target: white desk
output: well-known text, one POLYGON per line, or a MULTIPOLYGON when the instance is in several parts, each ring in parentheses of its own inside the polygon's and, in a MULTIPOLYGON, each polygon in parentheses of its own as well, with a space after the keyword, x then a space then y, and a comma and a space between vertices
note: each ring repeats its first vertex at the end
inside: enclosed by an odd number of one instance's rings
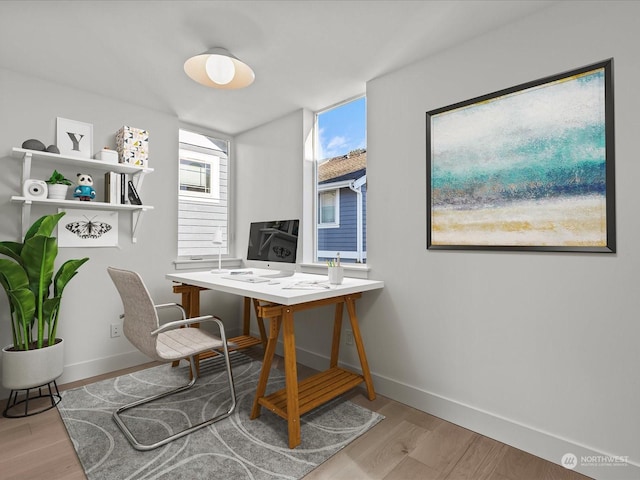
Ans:
MULTIPOLYGON (((290 284, 302 281, 320 281, 327 280, 327 276, 310 274, 296 273, 292 277, 276 278, 272 280, 278 284, 260 283, 251 283, 225 278, 230 274, 214 274, 209 271, 167 274, 166 278, 173 281, 237 295, 246 296, 284 305, 293 305, 333 297, 383 288, 385 282, 379 281, 351 278, 344 278, 343 284, 334 286, 329 289, 300 290, 287 288, 290 284)), ((270 270, 252 269, 245 269, 257 276, 274 272, 270 270)))
MULTIPOLYGON (((289 447, 294 448, 300 444, 300 416, 365 381, 369 400, 375 400, 375 393, 357 320, 355 302, 364 292, 384 288, 384 282, 351 278, 345 278, 343 284, 326 289, 322 288, 315 290, 288 288, 292 284, 303 281, 323 281, 327 276, 296 273, 293 277, 274 279, 278 284, 260 283, 249 283, 225 278, 221 275, 208 272, 199 272, 167 274, 165 278, 182 284, 177 291, 183 294, 194 293, 186 299, 191 303, 187 313, 200 312, 195 300, 201 289, 220 291, 245 297, 245 331, 248 326, 248 315, 249 299, 259 299, 255 306, 258 319, 267 318, 271 321, 265 349, 264 359, 251 415, 252 419, 259 417, 262 405, 288 421, 289 447), (326 305, 335 305, 332 346, 329 369, 299 382, 297 376, 294 325, 294 312, 326 305), (360 375, 338 367, 338 360, 343 309, 346 305, 362 371, 360 375), (283 326, 283 336, 286 388, 265 397, 269 374, 281 326, 283 326)), ((255 274, 260 275, 265 271, 251 269, 255 274)))

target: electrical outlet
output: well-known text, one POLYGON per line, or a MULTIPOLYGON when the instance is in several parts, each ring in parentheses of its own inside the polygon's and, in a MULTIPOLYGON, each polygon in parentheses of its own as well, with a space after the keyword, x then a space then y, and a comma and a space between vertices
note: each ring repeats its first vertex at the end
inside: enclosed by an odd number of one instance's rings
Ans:
POLYGON ((111 325, 111 338, 120 337, 122 333, 121 328, 122 330, 122 324, 116 323, 112 324, 111 325))
POLYGON ((345 344, 349 346, 351 346, 354 344, 353 333, 351 330, 346 330, 345 333, 345 344))

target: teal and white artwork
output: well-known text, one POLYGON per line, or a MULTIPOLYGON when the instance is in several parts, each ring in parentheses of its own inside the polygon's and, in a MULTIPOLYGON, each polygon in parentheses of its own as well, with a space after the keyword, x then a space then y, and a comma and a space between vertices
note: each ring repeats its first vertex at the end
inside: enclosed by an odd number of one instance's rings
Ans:
POLYGON ((615 251, 613 195, 613 132, 611 75, 609 62, 512 89, 427 113, 429 198, 428 203, 428 248, 500 248, 558 250, 615 251))

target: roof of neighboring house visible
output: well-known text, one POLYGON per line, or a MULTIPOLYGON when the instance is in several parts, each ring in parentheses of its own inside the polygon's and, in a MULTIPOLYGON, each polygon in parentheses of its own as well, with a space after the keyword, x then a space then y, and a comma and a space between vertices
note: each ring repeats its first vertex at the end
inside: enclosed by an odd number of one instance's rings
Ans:
POLYGON ((332 158, 325 161, 318 166, 318 183, 326 183, 329 181, 333 181, 359 178, 366 173, 366 161, 367 155, 365 149, 357 149, 345 155, 332 158))

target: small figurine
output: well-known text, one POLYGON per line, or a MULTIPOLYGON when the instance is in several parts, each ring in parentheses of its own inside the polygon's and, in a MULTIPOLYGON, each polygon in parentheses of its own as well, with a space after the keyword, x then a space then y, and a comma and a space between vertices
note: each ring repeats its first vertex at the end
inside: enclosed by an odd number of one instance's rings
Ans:
POLYGON ((91 175, 87 174, 83 174, 79 173, 77 176, 77 182, 78 186, 75 188, 73 196, 81 201, 89 201, 95 198, 96 193, 93 187, 93 180, 91 175))

